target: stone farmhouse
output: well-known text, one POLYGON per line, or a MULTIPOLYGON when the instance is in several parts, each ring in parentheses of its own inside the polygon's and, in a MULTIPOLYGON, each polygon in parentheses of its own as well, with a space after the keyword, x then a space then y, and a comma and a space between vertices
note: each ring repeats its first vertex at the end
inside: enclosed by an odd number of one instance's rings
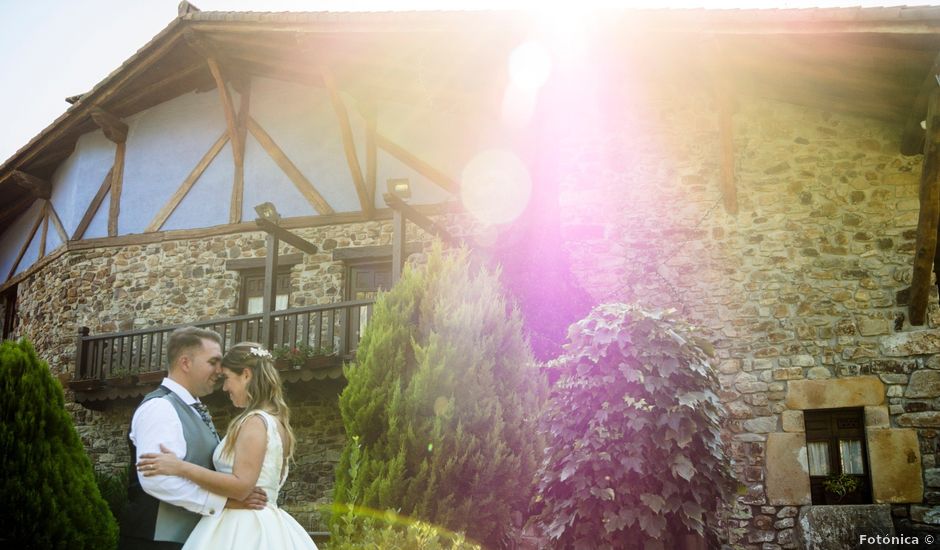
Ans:
MULTIPOLYGON (((723 535, 733 548, 796 548, 861 533, 927 534, 940 530, 940 310, 935 275, 940 196, 940 8, 637 11, 555 21, 520 13, 213 13, 182 3, 177 18, 91 91, 71 98, 68 110, 0 167, 0 306, 3 338, 29 337, 65 385, 70 410, 98 470, 118 470, 129 461, 123 438, 136 401, 161 378, 163 337, 176 325, 194 323, 215 328, 229 343, 250 337, 301 352, 281 362, 301 447, 282 504, 313 533, 326 530, 319 505, 330 503, 333 471, 345 439, 335 400, 343 384, 341 362, 352 358, 377 290, 391 285, 409 253, 420 253, 437 233, 504 261, 503 275, 531 318, 552 318, 580 293, 592 304, 620 300, 679 310, 714 341, 733 471, 743 490, 728 506, 723 535)), ((218 417, 232 414, 222 397, 211 404, 218 417)))

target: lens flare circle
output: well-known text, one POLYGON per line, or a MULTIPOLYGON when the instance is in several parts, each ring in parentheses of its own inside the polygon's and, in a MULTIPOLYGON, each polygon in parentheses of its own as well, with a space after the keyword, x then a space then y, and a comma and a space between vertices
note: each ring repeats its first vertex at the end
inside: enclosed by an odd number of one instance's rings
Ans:
POLYGON ((534 91, 540 89, 549 78, 552 68, 552 60, 547 50, 540 43, 530 41, 517 46, 509 56, 509 74, 512 85, 524 90, 534 91))
POLYGON ((475 156, 463 169, 461 184, 461 198, 464 208, 479 221, 485 224, 504 224, 514 221, 525 209, 531 196, 532 184, 528 170, 522 161, 513 153, 508 151, 494 149, 484 151, 475 156))

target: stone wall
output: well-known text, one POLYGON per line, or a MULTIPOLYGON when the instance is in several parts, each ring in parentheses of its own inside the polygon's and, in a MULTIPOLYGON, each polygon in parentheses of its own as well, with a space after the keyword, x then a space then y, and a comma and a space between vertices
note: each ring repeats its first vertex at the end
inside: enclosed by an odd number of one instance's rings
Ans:
POLYGON ((924 504, 893 506, 896 521, 940 523, 939 477, 935 468, 940 422, 939 350, 937 293, 932 290, 927 327, 911 327, 905 320, 904 290, 910 283, 917 213, 920 157, 902 157, 898 151, 899 126, 755 98, 740 97, 733 120, 738 214, 728 214, 721 201, 717 108, 708 95, 665 81, 646 91, 644 109, 613 109, 602 132, 568 136, 563 145, 561 207, 567 214, 561 228, 579 280, 597 302, 635 301, 652 308, 674 307, 701 326, 717 345, 721 396, 731 416, 724 432, 733 456, 733 469, 745 492, 731 508, 725 536, 736 548, 794 548, 798 544, 794 524, 800 502, 772 503, 767 495, 768 434, 784 434, 790 421, 787 393, 794 381, 842 379, 870 375, 881 383, 887 430, 915 429, 926 489, 924 504))

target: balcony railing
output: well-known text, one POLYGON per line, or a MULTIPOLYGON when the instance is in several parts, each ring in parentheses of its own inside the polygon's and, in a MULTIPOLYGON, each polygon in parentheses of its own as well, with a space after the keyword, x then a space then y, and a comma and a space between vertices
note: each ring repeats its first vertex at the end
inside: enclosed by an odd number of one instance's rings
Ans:
MULTIPOLYGON (((223 350, 240 341, 261 341, 264 315, 259 313, 190 323, 113 333, 91 335, 85 326, 80 329, 77 345, 74 381, 91 381, 133 376, 142 380, 149 374, 157 378, 166 370, 166 342, 171 332, 182 326, 194 326, 215 330, 221 337, 223 350)), ((275 311, 272 315, 271 342, 266 343, 269 347, 282 345, 293 346, 304 344, 342 359, 351 357, 358 345, 360 334, 372 312, 373 300, 361 300, 275 311)))

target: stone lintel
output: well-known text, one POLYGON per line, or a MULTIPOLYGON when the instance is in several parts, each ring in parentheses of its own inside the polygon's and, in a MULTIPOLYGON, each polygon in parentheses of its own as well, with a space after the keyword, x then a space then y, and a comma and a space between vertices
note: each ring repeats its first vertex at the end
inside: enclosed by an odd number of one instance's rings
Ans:
POLYGON ((913 429, 888 429, 868 428, 867 433, 867 442, 872 483, 872 495, 875 503, 918 503, 922 501, 924 491, 920 453, 917 432, 913 429))
POLYGON ((786 405, 789 409, 804 410, 870 406, 879 406, 884 404, 885 398, 885 386, 877 376, 859 376, 855 377, 823 380, 793 380, 788 382, 786 405))
POLYGON ((766 483, 767 497, 770 505, 806 505, 812 503, 807 458, 805 433, 771 433, 767 435, 766 458, 766 466, 767 472, 766 483))

